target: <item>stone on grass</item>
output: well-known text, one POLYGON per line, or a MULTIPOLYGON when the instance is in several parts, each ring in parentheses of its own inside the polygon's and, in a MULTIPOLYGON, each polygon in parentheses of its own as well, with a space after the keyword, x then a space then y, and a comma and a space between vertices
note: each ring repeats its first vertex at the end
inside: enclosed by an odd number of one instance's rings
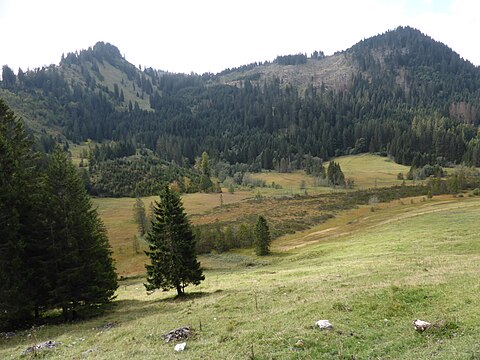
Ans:
POLYGON ((185 350, 186 346, 187 343, 185 342, 177 344, 176 344, 174 348, 175 351, 180 352, 185 350))
POLYGON ((27 348, 28 349, 24 350, 23 354, 32 353, 32 352, 35 353, 40 350, 49 349, 55 348, 55 347, 59 345, 59 343, 58 342, 49 340, 50 341, 43 342, 27 348))
POLYGON ((333 329, 333 325, 328 321, 330 320, 320 320, 315 323, 321 330, 333 329))
POLYGON ((15 332, 3 332, 1 333, 0 334, 0 338, 3 338, 7 340, 17 335, 16 334, 15 332))
POLYGON ((182 327, 172 330, 166 334, 162 335, 162 338, 166 341, 164 342, 169 342, 172 340, 177 341, 182 340, 188 338, 191 334, 190 327, 186 326, 187 327, 182 327))
POLYGON ((82 352, 82 356, 84 356, 84 357, 89 355, 89 354, 94 352, 95 350, 92 348, 88 349, 86 351, 82 352))
POLYGON ((426 330, 431 327, 431 323, 418 319, 417 319, 413 321, 413 323, 415 330, 422 332, 426 330))
POLYGON ((305 342, 301 339, 299 339, 295 344, 294 346, 298 348, 303 348, 305 346, 305 342))

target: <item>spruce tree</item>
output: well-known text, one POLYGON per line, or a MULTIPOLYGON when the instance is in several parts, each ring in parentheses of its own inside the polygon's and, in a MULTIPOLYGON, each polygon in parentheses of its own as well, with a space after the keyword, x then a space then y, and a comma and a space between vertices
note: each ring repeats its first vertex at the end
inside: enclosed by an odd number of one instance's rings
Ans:
POLYGON ((48 239, 48 249, 52 255, 51 270, 51 282, 52 292, 49 306, 62 308, 63 314, 66 320, 70 311, 74 319, 78 309, 85 306, 96 306, 105 304, 112 300, 117 286, 117 280, 107 236, 105 228, 92 204, 76 169, 68 158, 67 154, 57 148, 53 154, 47 170, 45 190, 48 196, 46 206, 49 215, 47 221, 50 232, 48 239))
POLYGON ((28 277, 31 272, 26 265, 28 264, 25 258, 25 245, 30 237, 31 226, 34 221, 35 213, 34 201, 35 197, 35 186, 37 174, 34 168, 35 157, 32 148, 32 144, 21 122, 0 98, 0 222, 0 328, 7 327, 21 319, 25 319, 29 317, 32 304, 32 297, 29 291, 29 282, 28 277))
POLYGON ((197 260, 195 247, 196 241, 182 204, 179 194, 165 186, 160 193, 160 202, 155 202, 153 214, 152 228, 146 237, 150 249, 146 253, 150 258, 152 264, 146 265, 147 273, 147 282, 145 286, 148 292, 160 288, 164 291, 176 288, 178 296, 184 295, 184 288, 190 284, 198 285, 205 278, 197 260))
POLYGON ((342 171, 339 163, 335 163, 334 161, 330 161, 327 172, 327 178, 330 185, 335 186, 344 186, 345 184, 345 177, 342 171))
POLYGON ((144 203, 141 198, 137 197, 134 204, 133 208, 134 220, 137 225, 138 234, 142 237, 147 233, 149 224, 148 223, 148 219, 146 214, 145 207, 144 203))
POLYGON ((270 250, 269 248, 271 242, 271 238, 268 225, 266 220, 263 216, 259 216, 254 230, 254 239, 255 251, 258 256, 263 256, 269 254, 270 250))

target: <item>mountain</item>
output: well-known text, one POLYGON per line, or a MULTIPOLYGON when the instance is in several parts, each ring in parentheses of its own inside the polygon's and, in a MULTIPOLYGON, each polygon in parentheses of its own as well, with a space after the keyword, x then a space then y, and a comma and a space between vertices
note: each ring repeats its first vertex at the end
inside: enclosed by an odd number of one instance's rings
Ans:
MULTIPOLYGON (((174 74, 149 68, 141 70, 126 61, 115 46, 98 42, 93 48, 64 56, 59 65, 15 74, 7 65, 3 67, 0 95, 21 116, 38 136, 45 151, 56 141, 80 142, 90 139, 98 143, 111 142, 112 146, 141 150, 162 160, 189 168, 205 150, 217 165, 214 172, 221 180, 240 172, 274 168, 284 171, 306 167, 313 161, 350 153, 377 152, 390 156, 400 163, 412 165, 462 163, 480 166, 480 139, 478 132, 480 101, 480 69, 462 58, 445 45, 409 27, 401 27, 359 42, 348 49, 330 56, 317 52, 309 56, 302 54, 279 56, 271 62, 252 64, 214 74, 192 75, 174 74)), ((116 151, 110 151, 110 155, 102 158, 112 161, 116 151)))

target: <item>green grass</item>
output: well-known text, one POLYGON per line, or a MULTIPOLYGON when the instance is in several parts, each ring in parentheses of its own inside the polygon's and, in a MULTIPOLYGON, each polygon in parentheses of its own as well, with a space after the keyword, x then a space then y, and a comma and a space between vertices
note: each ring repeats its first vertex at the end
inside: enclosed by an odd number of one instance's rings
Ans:
MULTIPOLYGON (((313 177, 307 175, 302 171, 290 173, 280 173, 272 171, 252 174, 253 178, 264 180, 268 184, 275 183, 281 185, 282 189, 264 188, 242 191, 236 191, 233 195, 224 190, 222 195, 224 207, 220 208, 220 194, 186 194, 182 196, 186 211, 189 215, 193 224, 198 225, 210 224, 217 222, 224 224, 237 224, 251 221, 259 214, 263 214, 275 222, 279 232, 291 232, 310 227, 321 222, 325 216, 324 201, 331 202, 335 199, 326 200, 311 198, 291 198, 299 194, 304 195, 305 191, 300 189, 300 183, 304 180, 309 195, 326 194, 344 190, 327 187, 316 187, 313 177), (255 197, 258 193, 266 199, 259 202, 248 202, 246 199, 255 197)), ((98 198, 93 201, 98 207, 99 213, 107 228, 110 242, 114 250, 114 257, 117 262, 117 271, 122 276, 144 272, 145 255, 141 251, 138 255, 134 250, 134 240, 136 232, 136 226, 133 220, 133 198, 98 198)), ((346 176, 354 178, 358 188, 367 187, 372 189, 377 181, 378 187, 402 183, 396 179, 397 172, 406 171, 407 167, 396 164, 385 158, 373 155, 364 154, 354 156, 342 157, 337 159, 345 169, 346 176)), ((82 144, 77 146, 72 146, 72 153, 78 162, 81 149, 86 145, 82 144)), ((151 202, 159 197, 148 197, 143 199, 148 211, 151 202)))
MULTIPOLYGON (((135 198, 95 198, 93 202, 97 207, 99 214, 107 229, 109 238, 117 265, 117 272, 122 276, 141 273, 145 270, 144 265, 146 257, 143 252, 137 254, 134 249, 134 239, 137 232, 137 228, 133 218, 133 206, 135 202, 135 198)), ((202 214, 220 206, 220 194, 212 194, 196 193, 194 194, 184 194, 182 198, 186 211, 189 215, 202 214)), ((225 193, 222 194, 224 205, 237 203, 245 199, 246 197, 251 196, 251 192, 239 192, 233 194, 225 193)), ((142 198, 148 213, 150 204, 160 199, 157 196, 142 198)))
POLYGON ((201 257, 207 279, 199 286, 186 288, 189 295, 185 300, 175 300, 173 292, 146 295, 140 277, 121 282, 115 307, 104 316, 72 324, 44 326, 29 337, 29 331, 20 332, 10 340, 0 340, 0 358, 19 358, 22 351, 33 343, 51 339, 62 342, 58 348, 45 353, 49 359, 81 358, 102 359, 249 359, 253 350, 256 359, 478 359, 480 355, 480 301, 478 219, 480 215, 480 198, 435 197, 426 201, 416 199, 403 205, 397 201, 380 206, 373 214, 365 207, 349 211, 315 229, 280 239, 273 245, 274 255, 262 258, 255 257, 251 250, 201 257), (160 336, 174 328, 187 325, 194 327, 195 336, 187 341, 187 350, 179 355, 173 351, 174 344, 165 344, 160 336), (411 323, 416 317, 436 324, 424 333, 415 332, 411 323), (329 319, 335 329, 323 332, 313 326, 318 319, 329 319), (309 246, 285 247, 296 236, 300 245, 307 234, 312 240, 309 246), (118 323, 110 330, 101 330, 98 326, 113 321, 118 323), (328 237, 321 230, 336 227, 328 237), (294 346, 300 338, 304 343, 303 347, 294 346), (94 349, 87 355, 81 354, 88 349, 94 349))
POLYGON ((382 187, 400 185, 403 180, 397 180, 398 173, 402 173, 405 177, 409 170, 408 166, 398 164, 386 157, 382 157, 371 154, 363 154, 359 155, 338 157, 340 158, 333 159, 340 164, 342 170, 347 178, 354 178, 356 188, 361 189, 375 187, 382 187))
MULTIPOLYGON (((397 180, 397 174, 402 173, 405 177, 409 170, 408 166, 401 165, 396 163, 389 158, 371 154, 362 154, 358 155, 343 156, 333 160, 339 163, 346 178, 350 178, 354 180, 354 189, 362 189, 378 187, 388 187, 402 184, 402 180, 397 180)), ((331 188, 327 186, 317 186, 314 178, 308 175, 303 171, 297 171, 290 173, 279 173, 275 171, 267 171, 262 173, 252 174, 252 178, 263 180, 269 187, 273 181, 283 188, 278 190, 266 188, 258 190, 264 195, 284 195, 301 194, 305 192, 300 188, 301 181, 305 182, 306 187, 308 194, 314 194, 332 192, 331 188)), ((412 182, 406 181, 407 185, 412 182)), ((325 166, 329 166, 326 162, 325 166)))

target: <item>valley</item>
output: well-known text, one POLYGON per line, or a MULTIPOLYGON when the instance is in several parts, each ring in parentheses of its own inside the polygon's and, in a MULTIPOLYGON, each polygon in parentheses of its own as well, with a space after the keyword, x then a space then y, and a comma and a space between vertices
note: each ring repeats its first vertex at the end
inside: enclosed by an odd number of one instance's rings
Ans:
POLYGON ((81 357, 83 352, 91 350, 88 357, 98 359, 139 357, 144 359, 174 358, 173 344, 163 342, 161 335, 178 326, 192 326, 195 336, 187 341, 187 350, 178 356, 183 358, 244 359, 254 354, 258 358, 282 358, 301 359, 390 357, 395 358, 429 358, 433 356, 443 359, 475 358, 480 350, 476 337, 480 329, 476 320, 480 315, 478 271, 480 248, 475 229, 480 207, 478 197, 460 199, 445 196, 426 200, 408 199, 380 205, 378 210, 372 213, 367 206, 339 213, 337 217, 309 230, 277 239, 273 244, 273 255, 260 259, 247 250, 201 256, 200 260, 205 268, 206 280, 199 286, 188 290, 186 300, 175 299, 171 293, 157 292, 147 297, 140 277, 132 277, 121 282, 113 308, 105 316, 67 325, 48 325, 36 329, 32 339, 31 330, 18 332, 11 340, 1 340, 0 355, 5 358, 17 357, 29 344, 50 339, 61 341, 62 345, 48 352, 48 358, 57 359, 81 357), (417 333, 411 323, 416 318, 431 321, 436 326, 426 333, 417 333), (313 325, 318 319, 329 319, 334 326, 333 330, 321 331, 313 325), (115 325, 106 330, 99 330, 102 325, 110 322, 115 325), (303 345, 295 346, 300 339, 303 345))
POLYGON ((179 74, 130 63, 116 46, 100 41, 90 48, 62 55, 60 63, 24 71, 2 66, 0 90, 0 358, 103 359, 480 359, 480 243, 477 232, 480 203, 480 69, 445 45, 414 28, 399 26, 329 56, 320 53, 285 55, 212 74, 179 74), (191 328, 185 351, 176 353, 175 342, 165 343, 163 335, 184 325, 191 328), (26 348, 48 340, 56 341, 54 348, 23 353, 26 348), (426 331, 414 330, 413 321, 419 319, 431 323, 426 331), (334 328, 321 331, 316 321, 329 320, 334 328), (158 270, 146 267, 155 258, 158 270), (159 194, 170 200, 159 206, 159 194))

